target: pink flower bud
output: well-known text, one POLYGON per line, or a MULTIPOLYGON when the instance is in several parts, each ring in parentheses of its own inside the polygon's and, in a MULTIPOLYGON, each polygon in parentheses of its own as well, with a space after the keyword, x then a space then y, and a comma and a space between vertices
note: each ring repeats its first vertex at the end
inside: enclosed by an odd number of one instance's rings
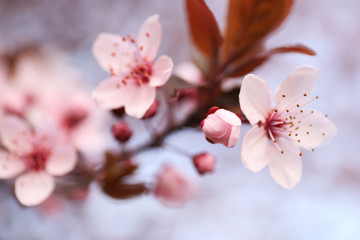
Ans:
POLYGON ((112 125, 112 133, 115 138, 120 142, 123 143, 129 140, 132 135, 132 131, 128 125, 125 121, 120 121, 112 125))
POLYGON ((195 194, 195 188, 194 184, 181 173, 174 168, 170 166, 165 166, 162 170, 157 177, 157 181, 154 190, 154 195, 158 198, 164 203, 168 205, 173 205, 177 206, 185 204, 189 200, 193 198, 195 194))
POLYGON ((143 119, 149 119, 156 115, 158 110, 158 101, 155 99, 151 106, 149 108, 146 112, 142 118, 143 119))
POLYGON ((207 117, 201 122, 201 126, 207 140, 211 143, 220 143, 228 147, 234 147, 240 136, 241 119, 234 113, 227 110, 216 107, 212 107, 208 112, 207 117))
POLYGON ((193 162, 200 175, 213 172, 215 167, 216 160, 214 156, 209 153, 205 152, 205 153, 198 154, 193 157, 193 162))

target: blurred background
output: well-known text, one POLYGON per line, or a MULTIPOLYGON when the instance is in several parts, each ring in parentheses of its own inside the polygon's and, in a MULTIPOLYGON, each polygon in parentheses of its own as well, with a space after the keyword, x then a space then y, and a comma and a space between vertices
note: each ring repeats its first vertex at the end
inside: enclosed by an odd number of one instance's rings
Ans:
MULTIPOLYGON (((338 125, 338 133, 332 142, 312 152, 303 152, 303 179, 293 190, 283 189, 273 181, 267 168, 255 174, 244 167, 239 156, 239 144, 231 149, 207 143, 202 133, 187 130, 171 136, 168 141, 193 153, 208 150, 218 158, 217 169, 214 174, 202 177, 198 176, 189 160, 172 152, 154 150, 140 155, 136 160, 142 165, 137 178, 150 181, 162 163, 167 162, 179 167, 198 183, 198 192, 195 199, 182 208, 167 208, 150 195, 128 200, 114 200, 102 194, 98 186, 92 185, 88 198, 82 202, 62 204, 61 210, 48 214, 38 208, 26 208, 19 206, 10 189, 0 186, 0 239, 142 239, 155 240, 162 239, 175 240, 188 239, 228 240, 247 239, 360 239, 360 105, 360 40, 360 2, 356 0, 331 0, 327 1, 297 0, 292 12, 286 22, 268 41, 269 48, 292 43, 302 43, 314 49, 318 55, 314 57, 292 54, 276 56, 254 72, 266 80, 273 90, 297 65, 308 64, 318 67, 320 75, 315 92, 319 99, 314 106, 327 115, 338 125)), ((48 1, 42 0, 0 0, 0 48, 2 52, 11 53, 27 46, 55 45, 68 53, 70 64, 79 69, 92 87, 106 77, 107 73, 101 69, 92 55, 91 46, 97 35, 103 31, 118 34, 136 33, 144 20, 150 15, 158 13, 163 27, 163 36, 160 53, 173 57, 175 65, 189 59, 188 37, 183 0, 106 0, 102 1, 88 0, 73 1, 69 0, 48 1)), ((227 1, 206 0, 213 11, 222 29, 224 28, 227 1)), ((241 129, 243 137, 249 128, 245 126, 241 129)))

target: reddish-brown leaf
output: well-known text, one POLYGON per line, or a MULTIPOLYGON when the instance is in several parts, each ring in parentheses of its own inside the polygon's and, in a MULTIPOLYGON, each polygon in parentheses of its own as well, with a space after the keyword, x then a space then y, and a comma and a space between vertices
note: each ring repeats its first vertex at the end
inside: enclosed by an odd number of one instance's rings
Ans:
POLYGON ((227 18, 227 24, 224 42, 223 53, 223 58, 225 62, 235 60, 248 50, 261 44, 263 39, 271 32, 275 30, 285 19, 289 13, 293 4, 293 0, 229 0, 229 6, 227 18))
POLYGON ((292 45, 280 47, 269 50, 264 53, 262 53, 249 59, 248 60, 238 64, 235 62, 232 66, 232 67, 226 76, 227 77, 237 77, 242 76, 249 73, 268 60, 271 56, 275 54, 292 53, 299 53, 308 55, 313 56, 317 54, 313 51, 313 50, 306 46, 301 44, 296 44, 298 45, 292 45))
POLYGON ((188 17, 189 26, 193 42, 196 46, 204 55, 210 59, 212 59, 217 56, 217 52, 222 42, 222 37, 216 21, 213 14, 207 6, 204 0, 186 0, 186 6, 188 17))
POLYGON ((125 199, 135 197, 143 194, 149 191, 149 190, 144 183, 131 184, 127 184, 120 182, 115 182, 111 184, 107 184, 103 185, 103 191, 109 196, 113 198, 120 199, 125 199))
POLYGON ((308 47, 304 45, 300 44, 295 44, 297 45, 292 45, 275 48, 269 51, 270 54, 287 53, 300 53, 312 56, 316 55, 316 52, 308 47))

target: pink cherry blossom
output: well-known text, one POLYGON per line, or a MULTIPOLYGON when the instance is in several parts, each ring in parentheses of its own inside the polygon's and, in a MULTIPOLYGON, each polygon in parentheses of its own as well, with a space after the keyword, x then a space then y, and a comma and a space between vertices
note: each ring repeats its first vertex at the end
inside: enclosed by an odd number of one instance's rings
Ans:
POLYGON ((220 143, 229 148, 234 147, 240 136, 240 132, 241 122, 240 118, 235 114, 227 110, 218 108, 219 107, 214 107, 209 110, 207 117, 202 121, 201 126, 207 140, 212 143, 220 143))
POLYGON ((54 189, 55 182, 53 176, 60 176, 69 173, 74 167, 77 159, 75 150, 71 145, 57 142, 55 133, 50 131, 54 127, 45 128, 39 129, 35 132, 30 130, 29 126, 22 120, 16 117, 8 116, 1 119, 0 131, 1 143, 8 151, 0 150, 0 179, 9 179, 17 176, 15 183, 15 192, 16 196, 21 203, 26 206, 31 206, 39 204, 48 198, 54 189))
POLYGON ((300 147, 311 150, 329 141, 336 134, 336 126, 325 115, 313 110, 306 110, 303 107, 319 97, 310 99, 310 96, 316 83, 318 74, 316 69, 310 66, 300 66, 283 81, 278 88, 275 95, 275 107, 271 107, 273 98, 271 92, 264 81, 256 76, 251 74, 244 78, 239 96, 241 109, 253 127, 245 136, 242 144, 241 153, 241 157, 246 167, 255 172, 260 170, 267 165, 269 165, 271 175, 277 183, 284 187, 289 189, 294 187, 301 180, 302 164, 300 158, 302 154, 300 147))
POLYGON ((156 197, 160 199, 163 203, 167 205, 178 206, 184 205, 185 203, 193 198, 196 190, 193 182, 183 175, 183 174, 173 167, 167 165, 161 170, 157 177, 156 185, 154 189, 154 193, 156 197))
POLYGON ((124 37, 107 33, 100 34, 94 44, 93 49, 93 54, 101 66, 111 74, 111 76, 99 84, 97 88, 93 91, 92 95, 100 107, 106 109, 114 109, 124 106, 127 114, 134 117, 141 118, 155 100, 156 88, 165 84, 171 75, 173 64, 172 60, 167 56, 161 56, 154 62, 156 56, 161 42, 162 29, 158 19, 158 15, 153 15, 146 20, 141 27, 136 38, 131 35, 124 37))

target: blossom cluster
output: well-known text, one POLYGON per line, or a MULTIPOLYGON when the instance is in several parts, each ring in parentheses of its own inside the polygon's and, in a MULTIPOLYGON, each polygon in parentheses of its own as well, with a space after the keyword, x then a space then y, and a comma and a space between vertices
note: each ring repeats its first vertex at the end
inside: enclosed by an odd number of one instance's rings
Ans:
POLYGON ((181 206, 196 195, 195 183, 172 164, 164 164, 157 173, 152 183, 130 183, 128 179, 140 166, 133 161, 138 153, 153 148, 169 147, 189 158, 198 173, 204 175, 214 172, 217 161, 209 149, 193 154, 165 142, 166 137, 186 127, 201 131, 208 142, 231 148, 237 145, 242 134, 244 123, 253 126, 244 136, 240 148, 239 158, 250 171, 257 172, 268 165, 272 178, 282 187, 290 189, 300 182, 302 172, 301 149, 312 150, 328 142, 336 133, 336 125, 323 114, 307 106, 319 98, 311 96, 318 77, 316 68, 306 65, 299 66, 283 81, 273 95, 265 81, 250 72, 265 61, 273 54, 293 51, 313 55, 312 51, 302 46, 290 48, 281 47, 265 52, 263 47, 257 49, 257 38, 249 42, 240 42, 230 34, 222 36, 211 13, 203 1, 187 0, 188 15, 198 58, 193 63, 185 63, 175 66, 171 58, 165 55, 157 57, 162 37, 162 28, 158 15, 151 16, 144 21, 137 35, 131 34, 122 36, 109 33, 101 33, 94 42, 92 51, 95 58, 108 75, 90 94, 81 86, 75 83, 82 77, 66 64, 63 58, 57 54, 55 59, 27 52, 17 57, 15 67, 3 60, 0 68, 0 179, 15 179, 15 194, 20 203, 26 206, 33 206, 42 203, 53 193, 62 192, 87 191, 93 181, 109 196, 120 199, 151 193, 165 205, 181 206), (149 128, 150 142, 137 144, 135 148, 128 145, 136 130, 128 121, 140 121, 149 128), (191 20, 197 10, 204 11, 202 17, 207 16, 211 31, 205 28, 212 40, 197 34, 198 23, 191 20), (120 147, 113 151, 108 150, 108 133, 112 134, 113 139, 120 147), (170 83, 180 79, 187 87, 174 87, 170 83), (241 46, 245 49, 230 50, 229 45, 241 46), (236 98, 230 98, 230 91, 236 92, 236 98), (238 77, 233 84, 229 78, 238 77), (67 185, 60 182, 74 181, 67 185))

